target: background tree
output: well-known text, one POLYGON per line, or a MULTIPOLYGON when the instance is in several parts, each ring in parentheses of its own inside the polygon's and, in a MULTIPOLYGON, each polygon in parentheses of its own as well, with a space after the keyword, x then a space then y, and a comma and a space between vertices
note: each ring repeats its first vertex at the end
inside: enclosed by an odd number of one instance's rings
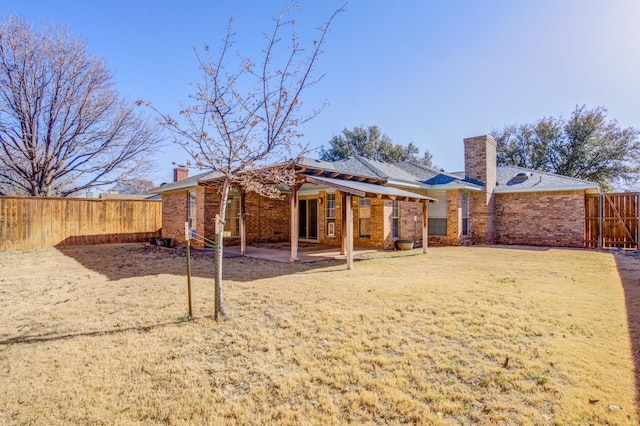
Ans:
POLYGON ((583 106, 575 109, 569 119, 555 118, 543 118, 531 124, 509 125, 500 130, 494 130, 491 134, 497 142, 497 160, 500 165, 515 165, 596 182, 606 191, 625 182, 637 180, 640 175, 640 131, 631 127, 622 130, 616 120, 607 120, 607 110, 601 106, 590 110, 583 106))
POLYGON ((427 150, 421 158, 419 155, 419 149, 411 141, 406 147, 399 144, 394 144, 390 137, 385 134, 382 134, 378 126, 373 125, 365 128, 364 126, 356 127, 351 130, 344 128, 341 135, 333 136, 329 142, 329 149, 321 148, 319 156, 321 160, 328 161, 336 161, 344 159, 351 156, 358 155, 366 158, 390 163, 406 161, 414 161, 428 166, 432 166, 432 156, 427 150))
POLYGON ((234 186, 244 192, 254 191, 269 197, 281 197, 276 184, 292 187, 295 183, 293 170, 289 166, 267 167, 276 164, 288 163, 304 151, 304 147, 296 143, 300 137, 299 126, 317 116, 319 109, 305 114, 302 109, 302 93, 321 79, 312 76, 332 22, 341 9, 334 12, 326 23, 319 28, 318 38, 310 42, 309 50, 304 49, 295 30, 296 21, 289 17, 295 7, 289 6, 275 19, 272 31, 265 35, 265 45, 262 57, 256 63, 249 57, 230 54, 234 45, 230 19, 219 53, 214 56, 207 45, 204 49, 204 56, 195 51, 202 73, 202 80, 196 85, 192 105, 183 105, 178 119, 159 112, 163 125, 173 133, 176 143, 182 146, 194 160, 197 167, 208 167, 221 175, 216 184, 219 188, 221 200, 216 229, 215 260, 215 319, 227 318, 222 293, 222 248, 225 211, 230 187, 234 186), (290 41, 284 46, 280 35, 288 31, 290 41))
POLYGON ((134 177, 145 171, 148 164, 143 160, 149 156, 159 140, 155 127, 133 112, 133 106, 120 99, 115 91, 112 76, 102 60, 88 54, 84 41, 75 38, 62 28, 45 25, 37 31, 21 18, 12 16, 0 21, 0 191, 10 194, 38 196, 67 196, 89 188, 110 185, 123 179, 134 177))
POLYGON ((148 180, 142 179, 132 179, 119 182, 109 190, 115 191, 121 194, 148 194, 156 185, 152 182, 148 180))

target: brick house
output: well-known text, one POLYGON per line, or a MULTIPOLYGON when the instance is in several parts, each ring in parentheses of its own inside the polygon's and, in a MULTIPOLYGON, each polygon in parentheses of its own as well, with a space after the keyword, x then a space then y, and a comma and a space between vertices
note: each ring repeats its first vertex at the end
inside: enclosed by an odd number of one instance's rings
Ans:
MULTIPOLYGON (((449 173, 410 162, 388 163, 357 157, 331 162, 302 158, 292 164, 296 172, 296 187, 283 191, 283 199, 271 199, 252 193, 244 194, 233 188, 226 204, 225 245, 291 242, 293 260, 298 241, 346 247, 351 239, 353 246, 382 249, 393 249, 395 240, 409 240, 418 245, 514 244, 583 247, 585 223, 585 194, 600 192, 597 184, 563 176, 511 166, 496 166, 496 143, 489 135, 464 139, 465 172, 449 173), (424 235, 428 235, 427 244, 423 244, 424 235)), ((216 214, 219 210, 220 198, 217 188, 211 184, 216 178, 215 173, 203 173, 189 178, 187 168, 176 168, 174 172, 174 182, 151 191, 163 195, 163 236, 175 238, 178 244, 184 244, 184 225, 186 221, 200 235, 213 241, 216 214)))

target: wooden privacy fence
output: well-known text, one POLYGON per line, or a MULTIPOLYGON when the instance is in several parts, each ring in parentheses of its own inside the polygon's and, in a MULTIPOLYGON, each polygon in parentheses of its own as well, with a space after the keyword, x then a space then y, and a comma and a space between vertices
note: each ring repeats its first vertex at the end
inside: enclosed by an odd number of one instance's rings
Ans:
POLYGON ((0 197, 0 250, 10 250, 69 245, 85 245, 147 241, 151 237, 160 235, 162 219, 162 202, 153 200, 117 200, 27 197, 0 197))
POLYGON ((593 194, 586 195, 585 204, 585 246, 591 248, 615 248, 638 249, 639 229, 639 193, 610 193, 608 194, 593 194))

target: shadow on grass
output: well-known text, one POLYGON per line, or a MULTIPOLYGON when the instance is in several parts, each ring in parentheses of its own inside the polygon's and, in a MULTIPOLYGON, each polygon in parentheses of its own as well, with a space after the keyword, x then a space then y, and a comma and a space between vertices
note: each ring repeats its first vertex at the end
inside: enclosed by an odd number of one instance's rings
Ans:
MULTIPOLYGON (((105 276, 110 280, 117 280, 135 277, 155 276, 164 274, 169 275, 186 276, 186 255, 184 251, 160 248, 142 244, 108 244, 106 245, 57 247, 58 251, 66 256, 72 258, 86 268, 105 276)), ((223 279, 242 282, 252 281, 256 279, 287 276, 316 269, 340 265, 344 265, 344 260, 326 259, 305 263, 287 263, 246 257, 230 256, 226 255, 223 261, 223 279)), ((210 253, 205 254, 196 252, 191 257, 191 272, 193 277, 208 278, 214 278, 214 260, 210 253)))
MULTIPOLYGON (((183 324, 194 320, 186 321, 177 320, 176 321, 147 325, 98 331, 81 332, 64 334, 55 334, 51 333, 38 335, 25 335, 13 337, 4 340, 0 340, 0 346, 19 344, 27 344, 58 341, 71 339, 81 337, 90 337, 101 336, 116 335, 133 331, 138 332, 149 332, 156 329, 168 326, 183 324)), ((213 316, 197 317, 197 319, 209 318, 213 319, 213 316)))
POLYGON ((617 268, 622 284, 624 291, 628 325, 632 354, 635 369, 636 401, 640 404, 640 257, 638 252, 621 253, 615 253, 615 259, 617 268))

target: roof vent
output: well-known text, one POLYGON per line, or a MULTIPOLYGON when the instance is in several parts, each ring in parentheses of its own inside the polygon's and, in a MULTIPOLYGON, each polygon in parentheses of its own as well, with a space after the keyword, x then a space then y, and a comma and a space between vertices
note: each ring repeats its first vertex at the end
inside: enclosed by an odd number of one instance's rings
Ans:
POLYGON ((532 172, 520 172, 513 176, 507 183, 507 185, 515 185, 523 182, 527 180, 532 176, 532 172))
POLYGON ((530 178, 532 174, 531 172, 520 172, 513 177, 512 180, 518 180, 522 181, 526 180, 530 178))

